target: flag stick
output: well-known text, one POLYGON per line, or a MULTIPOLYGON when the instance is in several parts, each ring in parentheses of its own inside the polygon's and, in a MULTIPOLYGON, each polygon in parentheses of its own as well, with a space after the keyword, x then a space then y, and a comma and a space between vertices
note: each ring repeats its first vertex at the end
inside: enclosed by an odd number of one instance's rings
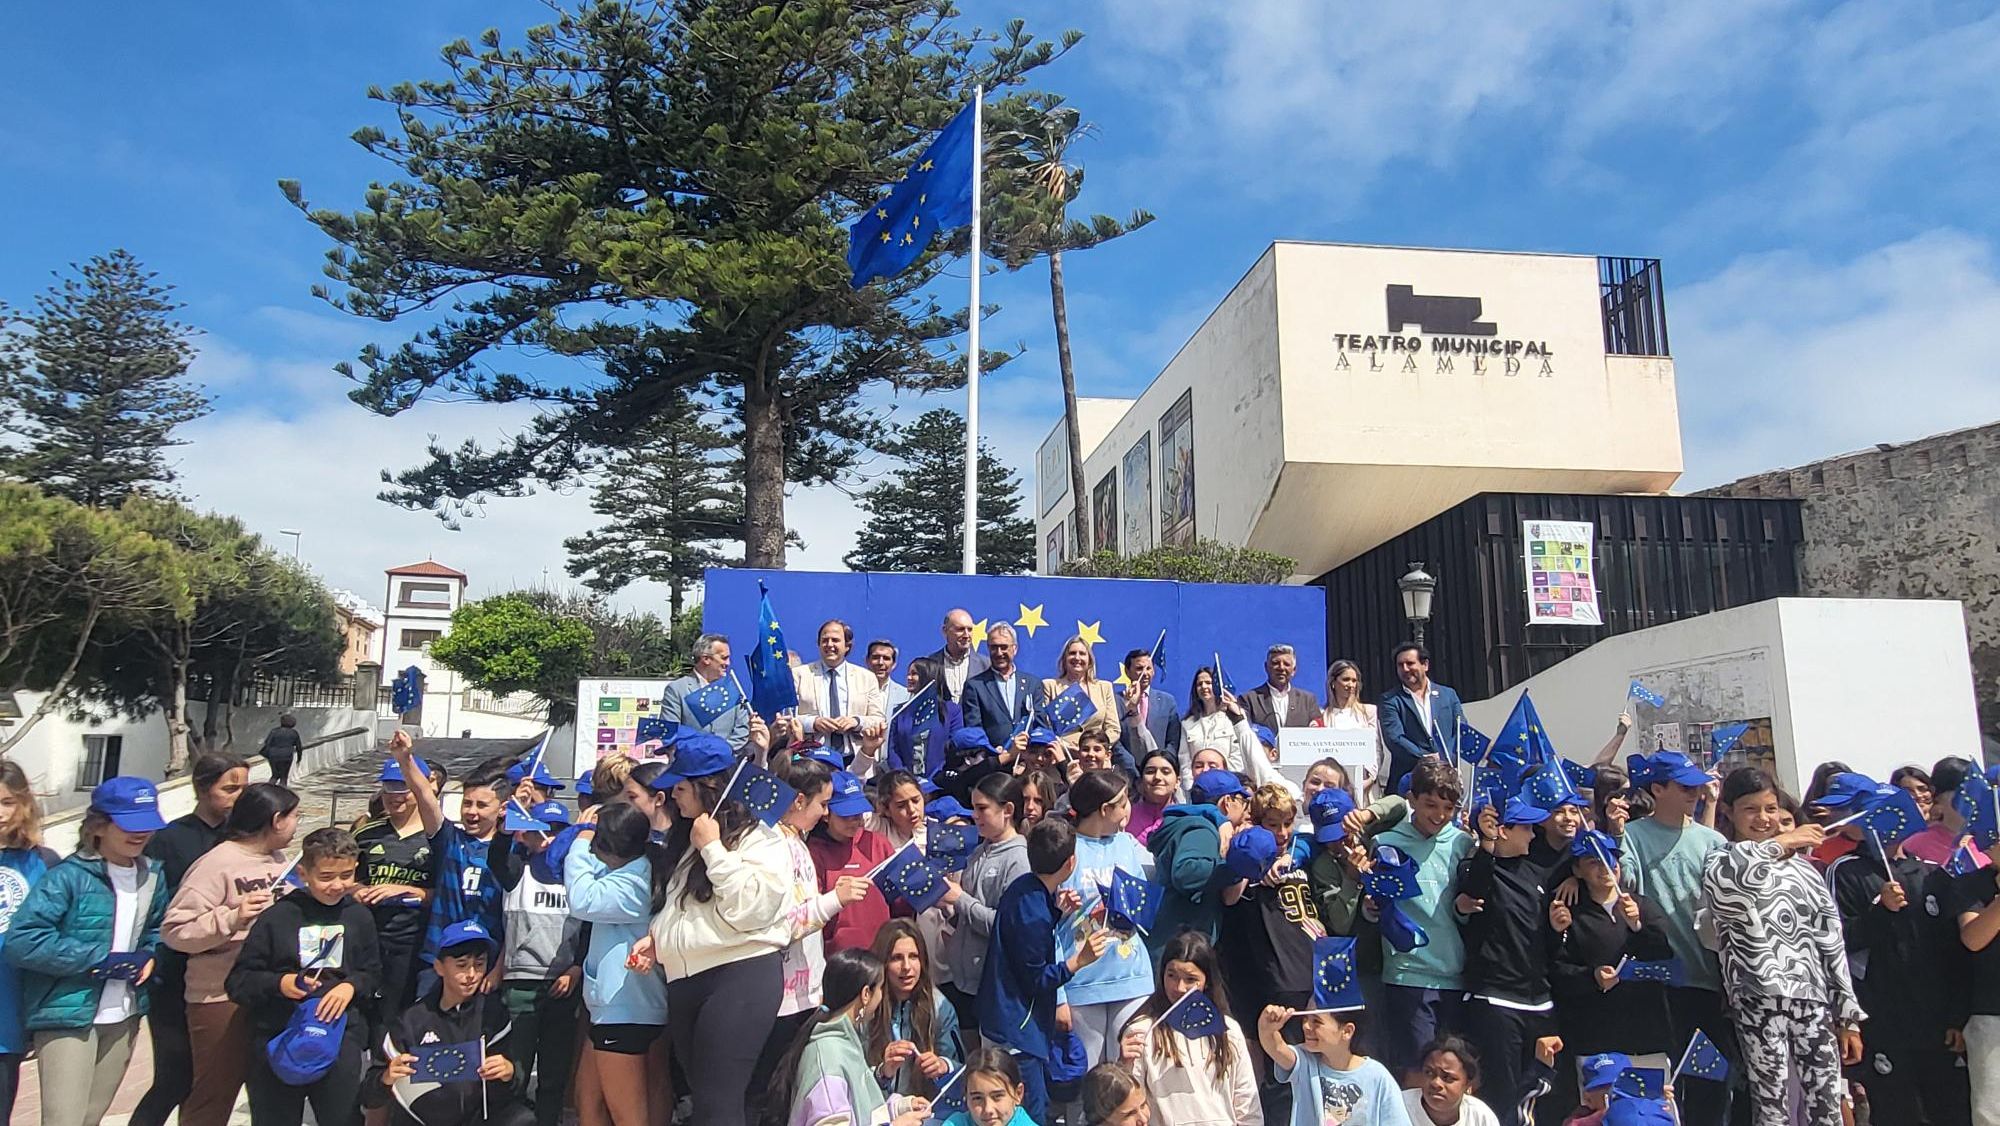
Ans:
POLYGON ((731 679, 742 698, 740 702, 748 702, 750 695, 741 684, 740 678, 736 675, 733 665, 728 666, 731 679))
POLYGON ((303 852, 299 857, 292 860, 274 879, 270 886, 274 889, 283 884, 303 859, 303 852))
POLYGON ((875 876, 890 866, 905 850, 915 847, 913 842, 908 842, 889 857, 869 871, 864 877, 872 881, 875 876))
MULTIPOLYGON (((981 301, 980 290, 983 265, 982 234, 983 87, 974 87, 971 176, 971 211, 967 370, 966 435, 964 494, 963 559, 962 572, 967 575, 976 574, 977 548, 978 447, 981 301)), ((1074 497, 1072 503, 1079 506, 1086 502, 1086 498, 1074 497)), ((1069 451, 1072 458, 1081 456, 1081 451, 1069 451)), ((1079 553, 1086 546, 1078 545, 1079 553)))
POLYGON ((1828 830, 1841 827, 1854 822, 1866 816, 1870 810, 1864 809, 1825 825, 1828 830))
POLYGON ((742 772, 749 762, 749 758, 738 758, 736 767, 722 791, 720 791, 716 809, 719 810, 720 804, 726 797, 739 779, 742 772))
MULTIPOLYGON (((1667 1084, 1670 1088, 1676 1081, 1679 1074, 1684 1068, 1696 1040, 1691 1036, 1690 1040, 1679 1060, 1667 1078, 1667 1084)), ((1698 1029, 1696 1035, 1700 1034, 1698 1029)))
POLYGON ((1154 1022, 1155 1027, 1164 1025, 1168 1016, 1190 997, 1194 994, 1195 990, 1189 990, 1174 1001, 1154 1022))

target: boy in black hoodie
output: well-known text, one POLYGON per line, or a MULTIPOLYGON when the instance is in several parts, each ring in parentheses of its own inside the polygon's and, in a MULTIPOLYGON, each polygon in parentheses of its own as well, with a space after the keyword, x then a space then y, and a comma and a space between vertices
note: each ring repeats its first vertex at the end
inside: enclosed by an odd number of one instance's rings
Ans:
POLYGON ((366 999, 373 997, 382 969, 373 912, 353 899, 359 852, 357 842, 347 831, 326 827, 305 837, 298 869, 305 886, 279 899, 254 921, 225 984, 230 999, 247 1011, 254 1039, 247 1082, 253 1124, 261 1126, 299 1123, 305 1102, 311 1100, 316 1120, 328 1126, 346 1123, 355 1117, 368 1033, 366 999), (273 1072, 265 1044, 285 1029, 300 1005, 310 1000, 319 1021, 346 1019, 340 1049, 329 1069, 305 1086, 290 1086, 273 1072))
POLYGON ((1548 812, 1515 795, 1504 808, 1482 807, 1475 819, 1481 846, 1460 864, 1455 908, 1463 923, 1467 1030, 1480 1057, 1484 1096, 1503 1126, 1528 1126, 1548 1078, 1535 1063, 1544 1054, 1541 1042, 1556 1032, 1549 974, 1556 941, 1547 916, 1546 870, 1529 856, 1530 846, 1548 812))
POLYGON ((361 1094, 366 1106, 393 1105, 392 1122, 399 1126, 534 1126, 535 1115, 513 1088, 514 1068, 507 1054, 511 1022, 502 999, 480 991, 492 964, 499 955, 499 943, 478 920, 465 920, 446 926, 439 938, 440 948, 431 967, 438 981, 414 1006, 388 1020, 378 1045, 386 1060, 372 1064, 361 1094), (450 1083, 419 1075, 419 1051, 475 1043, 484 1050, 476 1065, 462 1057, 450 1083))

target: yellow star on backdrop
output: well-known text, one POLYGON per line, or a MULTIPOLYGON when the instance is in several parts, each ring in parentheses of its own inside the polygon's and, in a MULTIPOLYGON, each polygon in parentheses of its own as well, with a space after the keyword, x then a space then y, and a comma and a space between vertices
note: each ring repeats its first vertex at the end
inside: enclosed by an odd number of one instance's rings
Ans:
POLYGON ((1105 643, 1101 633, 1101 621, 1086 624, 1079 619, 1076 624, 1077 636, 1087 645, 1093 645, 1105 643))
POLYGON ((1122 689, 1129 688, 1132 683, 1128 675, 1121 665, 1119 677, 1113 683, 1122 689))
POLYGON ((986 642, 988 634, 989 619, 981 619, 974 624, 973 630, 972 645, 976 647, 986 642))
POLYGON ((1032 608, 1020 603, 1020 616, 1013 624, 1026 630, 1028 636, 1032 639, 1036 629, 1044 627, 1048 624, 1044 617, 1045 604, 1040 604, 1032 608))

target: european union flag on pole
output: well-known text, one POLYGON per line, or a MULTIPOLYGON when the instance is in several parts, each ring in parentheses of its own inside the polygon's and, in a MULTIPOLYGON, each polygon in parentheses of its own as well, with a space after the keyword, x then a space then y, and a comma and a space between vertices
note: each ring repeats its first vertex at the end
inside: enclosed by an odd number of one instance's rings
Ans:
POLYGON ((1614 1083, 1614 1093, 1622 1098, 1663 1099, 1667 1078, 1664 1069, 1650 1068, 1628 1068, 1619 1074, 1614 1083))
POLYGON ((416 666, 410 666, 397 675, 392 682, 392 706, 398 715, 403 715, 416 710, 422 702, 423 674, 416 666))
POLYGON ((1657 961, 1644 961, 1625 959, 1617 968, 1617 980, 1627 982, 1655 982, 1679 987, 1685 984, 1685 965, 1678 957, 1657 961))
POLYGON ((758 583, 761 598, 758 643, 747 656, 752 688, 751 697, 754 707, 767 722, 780 712, 798 707, 798 700, 783 635, 764 583, 758 583))
POLYGON ((735 771, 720 797, 719 801, 735 800, 747 807, 767 826, 775 827, 792 807, 797 797, 796 791, 777 776, 744 758, 739 761, 735 771))
POLYGON ((884 898, 893 904, 898 897, 907 901, 915 912, 920 913, 937 903, 948 889, 940 871, 910 842, 870 874, 884 898))
POLYGON ((1171 1005, 1161 1019, 1167 1026, 1191 1039, 1220 1035, 1225 1032, 1227 1027, 1223 1016, 1202 990, 1191 990, 1171 1005))
POLYGON ((1735 745, 1748 730, 1750 725, 1746 722, 1737 722, 1714 728, 1711 732, 1711 752, 1710 765, 1718 763, 1735 745))
POLYGON ((1524 691, 1494 742, 1496 753, 1506 752, 1516 755, 1528 765, 1538 765, 1554 762, 1557 758, 1537 712, 1528 693, 1524 691))
POLYGON ((1217 696, 1225 693, 1232 696, 1236 695, 1233 684, 1224 671, 1218 652, 1213 657, 1217 696))
POLYGON ((1953 797, 1954 808, 1966 822, 1965 830, 1982 849, 1989 849, 2000 843, 2000 795, 1985 776, 1975 771, 1967 773, 1953 797))
POLYGON ((1044 706, 1042 715, 1059 736, 1075 732, 1096 715, 1096 706, 1081 682, 1071 684, 1044 706))
POLYGON ((848 257, 854 289, 878 277, 896 277, 920 257, 937 232, 969 224, 972 220, 973 172, 979 141, 975 129, 976 100, 957 113, 918 159, 904 180, 895 185, 887 196, 861 215, 851 229, 848 257))
POLYGON ((1114 869, 1112 883, 1104 897, 1109 925, 1114 929, 1128 933, 1149 933, 1161 900, 1163 888, 1122 869, 1114 869))
POLYGON ((477 1071, 483 1062, 483 1052, 479 1040, 415 1047, 411 1054, 415 1057, 412 1081, 416 1083, 452 1084, 478 1081, 477 1071))
POLYGON ((1314 983, 1312 1003, 1314 1009, 1331 1012, 1348 1011, 1364 1007, 1355 961, 1356 940, 1352 937, 1323 937, 1315 941, 1313 947, 1314 983))
POLYGON ((1383 845, 1378 848, 1375 862, 1361 878, 1362 892, 1379 900, 1393 900, 1415 898, 1420 894, 1417 861, 1393 846, 1383 845))
POLYGON ((1883 845, 1893 846, 1926 829, 1926 821, 1914 795, 1900 787, 1887 787, 1894 792, 1875 799, 1859 820, 1862 826, 1875 834, 1883 845))
POLYGON ((1729 1064, 1717 1047, 1700 1029, 1696 1029, 1668 1083, 1685 1076, 1726 1083, 1730 1072, 1729 1064))
POLYGON ((1638 699, 1655 708, 1663 707, 1666 703, 1665 697, 1646 688, 1640 681, 1633 679, 1630 683, 1630 688, 1628 692, 1628 699, 1638 699))
POLYGON ((940 681, 935 678, 925 684, 903 705, 911 714, 913 731, 923 731, 935 725, 938 721, 942 704, 940 681))
POLYGON ((1961 845, 1955 851, 1944 866, 1946 874, 1955 878, 1970 874, 1983 867, 1969 845, 1961 845))
POLYGON ((720 678, 686 695, 683 700, 689 715, 698 727, 706 727, 744 702, 744 693, 732 667, 728 678, 720 678))
POLYGON ((1469 725, 1461 725, 1458 731, 1458 752, 1462 761, 1478 764, 1484 761, 1492 744, 1491 739, 1469 725))
POLYGON ((1164 666, 1164 645, 1168 630, 1162 628, 1150 653, 1156 682, 1164 666))
POLYGON ((946 872, 962 870, 979 843, 976 827, 959 824, 948 824, 934 819, 927 821, 925 850, 927 858, 941 865, 946 872))

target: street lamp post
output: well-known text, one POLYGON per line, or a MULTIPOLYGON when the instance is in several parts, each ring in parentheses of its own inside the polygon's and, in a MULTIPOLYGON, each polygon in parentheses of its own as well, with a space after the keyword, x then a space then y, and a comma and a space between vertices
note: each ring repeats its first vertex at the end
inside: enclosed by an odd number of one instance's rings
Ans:
POLYGON ((1432 602, 1437 580, 1424 571, 1422 562, 1412 561, 1408 572, 1397 582, 1406 619, 1411 625, 1415 642, 1419 645, 1424 644, 1426 624, 1432 615, 1432 602))
POLYGON ((293 538, 294 542, 293 547, 294 561, 297 562, 299 558, 300 544, 302 537, 302 531, 295 529, 280 529, 279 534, 293 538))

